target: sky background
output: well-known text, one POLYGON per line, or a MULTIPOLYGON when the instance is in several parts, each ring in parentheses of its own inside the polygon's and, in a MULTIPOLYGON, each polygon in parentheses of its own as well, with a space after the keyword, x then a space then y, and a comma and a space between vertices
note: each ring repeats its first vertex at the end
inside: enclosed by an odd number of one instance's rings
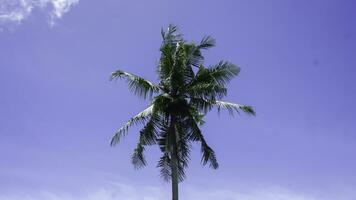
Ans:
POLYGON ((109 82, 109 74, 116 69, 126 70, 156 82, 155 69, 159 60, 160 30, 170 23, 178 24, 187 41, 199 41, 204 35, 212 35, 217 41, 217 46, 205 53, 207 65, 216 63, 223 59, 239 65, 242 69, 240 75, 230 83, 227 100, 254 106, 257 113, 256 118, 243 115, 232 117, 226 112, 209 114, 203 129, 207 140, 216 151, 221 167, 216 171, 200 165, 199 145, 194 145, 187 180, 181 184, 180 196, 186 200, 200 199, 245 200, 356 200, 356 81, 356 2, 352 0, 251 0, 191 1, 153 0, 149 1, 125 0, 86 1, 82 0, 0 0, 0 200, 112 200, 116 199, 135 200, 161 200, 170 198, 170 184, 160 179, 156 163, 159 157, 158 147, 148 148, 147 155, 150 164, 142 170, 136 171, 130 163, 130 157, 136 143, 139 127, 131 129, 129 135, 115 148, 109 147, 109 141, 114 132, 127 120, 145 107, 148 102, 140 99, 130 93, 124 81, 109 82))

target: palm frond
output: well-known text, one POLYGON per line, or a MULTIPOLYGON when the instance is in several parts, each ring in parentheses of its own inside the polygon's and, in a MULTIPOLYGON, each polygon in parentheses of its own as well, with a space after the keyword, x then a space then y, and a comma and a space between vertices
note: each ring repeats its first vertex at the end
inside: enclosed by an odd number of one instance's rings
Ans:
POLYGON ((251 115, 255 115, 255 110, 254 112, 253 107, 249 106, 243 105, 238 104, 224 101, 215 101, 214 103, 218 108, 219 113, 222 107, 223 108, 227 110, 228 110, 229 113, 233 115, 233 113, 234 111, 239 112, 239 110, 241 110, 246 113, 251 115))
POLYGON ((140 132, 140 143, 144 145, 152 145, 157 143, 157 139, 159 132, 159 121, 160 119, 158 115, 152 115, 148 122, 140 132))
POLYGON ((203 49, 205 50, 215 46, 215 39, 210 36, 207 36, 203 37, 199 45, 198 44, 198 49, 203 49))
POLYGON ((146 166, 147 163, 145 159, 144 153, 143 153, 145 149, 143 145, 139 142, 137 145, 131 158, 131 161, 135 168, 138 169, 142 168, 142 167, 146 166))
POLYGON ((173 57, 174 47, 170 46, 172 45, 162 44, 161 49, 160 47, 161 55, 157 71, 159 75, 160 81, 162 85, 168 87, 169 85, 169 80, 172 72, 173 62, 173 57))
POLYGON ((182 37, 183 36, 179 33, 178 32, 178 27, 172 24, 170 24, 165 32, 162 28, 161 30, 161 34, 163 39, 163 44, 161 45, 165 45, 167 44, 175 46, 176 43, 183 40, 182 37))
POLYGON ((193 66, 198 67, 203 64, 204 60, 204 56, 202 55, 201 50, 205 50, 215 46, 215 41, 212 37, 208 36, 202 38, 201 42, 197 45, 193 43, 187 44, 185 44, 185 50, 188 56, 187 57, 187 64, 188 66, 192 65, 193 66))
POLYGON ((111 146, 113 146, 117 144, 120 141, 121 137, 126 135, 130 126, 137 124, 146 122, 152 114, 153 113, 154 105, 152 104, 144 110, 133 117, 122 126, 114 135, 111 140, 111 146))
POLYGON ((130 90, 134 92, 134 94, 135 94, 141 97, 146 98, 149 96, 152 97, 153 93, 157 93, 159 90, 160 89, 159 86, 145 79, 130 73, 119 70, 118 70, 114 72, 113 72, 110 79, 113 80, 113 79, 122 78, 126 79, 126 80, 128 83, 130 90))
POLYGON ((162 120, 160 124, 160 131, 159 138, 157 139, 159 147, 162 153, 169 153, 171 152, 171 148, 174 144, 172 142, 170 131, 170 126, 167 122, 162 120))
POLYGON ((185 43, 184 46, 185 51, 187 55, 187 66, 193 66, 197 67, 203 64, 204 58, 201 53, 199 48, 193 43, 185 43))
POLYGON ((219 165, 217 161, 217 158, 213 149, 208 146, 204 139, 202 139, 201 142, 201 148, 202 156, 202 160, 201 160, 203 165, 206 165, 208 163, 211 168, 216 169, 220 166, 219 165))
POLYGON ((189 115, 187 119, 191 130, 189 134, 189 139, 193 141, 200 141, 201 143, 201 149, 202 157, 201 161, 203 165, 207 165, 205 164, 209 163, 209 166, 214 169, 217 169, 219 165, 218 164, 217 158, 214 151, 213 150, 207 143, 198 125, 194 119, 193 116, 189 115))
POLYGON ((177 142, 177 150, 178 164, 182 166, 182 170, 183 170, 188 167, 188 164, 190 160, 190 153, 191 145, 188 137, 189 127, 186 122, 179 118, 176 124, 176 131, 179 136, 179 140, 177 142))
POLYGON ((190 86, 186 88, 186 92, 189 93, 191 99, 192 98, 200 98, 207 99, 211 100, 220 99, 226 96, 227 94, 227 90, 225 87, 215 83, 216 82, 212 82, 208 83, 197 83, 190 86))
POLYGON ((183 139, 179 141, 177 146, 178 148, 178 160, 180 166, 181 164, 183 170, 187 167, 190 160, 190 145, 189 141, 183 139))
POLYGON ((227 90, 225 86, 232 78, 238 74, 239 68, 236 66, 227 62, 221 62, 213 67, 207 68, 200 66, 194 79, 188 84, 186 88, 186 92, 190 95, 190 98, 202 98, 207 100, 214 101, 218 99, 221 99, 227 95, 227 90))
POLYGON ((189 103, 191 108, 195 110, 197 111, 195 112, 200 112, 205 114, 212 110, 213 107, 215 106, 212 100, 207 100, 203 98, 191 98, 189 103))
POLYGON ((178 167, 177 171, 178 175, 178 181, 181 182, 186 178, 186 175, 185 170, 186 166, 184 166, 179 160, 178 162, 178 167))
MULTIPOLYGON (((171 157, 168 153, 164 153, 161 157, 158 162, 157 167, 160 168, 160 174, 162 178, 166 181, 170 181, 172 177, 172 162, 171 157)), ((186 178, 185 169, 188 166, 181 164, 183 163, 178 161, 177 171, 178 179, 180 182, 184 180, 186 178)))
POLYGON ((165 181, 169 181, 171 178, 171 160, 168 153, 164 153, 161 157, 158 162, 157 167, 160 168, 160 172, 161 176, 165 181))
POLYGON ((207 68, 211 77, 217 82, 220 84, 224 84, 228 83, 231 79, 238 75, 240 71, 240 68, 237 66, 231 63, 223 61, 220 61, 217 65, 211 66, 208 68, 207 68))
POLYGON ((177 89, 181 86, 182 86, 186 85, 185 78, 186 59, 186 55, 182 43, 178 42, 176 45, 175 50, 173 56, 173 64, 171 72, 170 80, 170 84, 173 89, 177 89))
POLYGON ((208 83, 210 84, 215 83, 219 85, 223 86, 227 83, 234 77, 238 75, 240 71, 239 67, 233 64, 228 62, 221 61, 217 64, 209 67, 199 67, 199 69, 196 75, 195 79, 192 83, 192 84, 203 83, 208 83))

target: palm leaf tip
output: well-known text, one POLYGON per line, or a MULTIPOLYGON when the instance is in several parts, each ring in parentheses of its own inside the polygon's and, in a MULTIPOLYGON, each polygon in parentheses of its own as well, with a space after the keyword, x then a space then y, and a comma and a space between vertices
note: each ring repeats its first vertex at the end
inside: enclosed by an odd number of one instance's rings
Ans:
POLYGON ((249 106, 241 105, 239 108, 246 113, 251 115, 255 116, 256 114, 252 106, 249 106))
POLYGON ((204 37, 203 37, 198 47, 200 48, 198 49, 207 49, 215 46, 216 41, 215 40, 215 39, 210 36, 206 36, 204 37))
POLYGON ((202 157, 201 161, 203 165, 207 165, 205 164, 209 163, 209 167, 214 168, 212 169, 217 169, 219 166, 215 152, 207 145, 205 141, 202 141, 201 151, 202 153, 202 157))
POLYGON ((124 136, 126 131, 127 131, 128 127, 123 126, 125 127, 120 128, 114 135, 111 139, 110 141, 110 145, 113 146, 117 145, 120 141, 123 136, 124 136))
POLYGON ((135 149, 133 154, 131 158, 131 161, 135 168, 135 169, 139 169, 145 166, 146 166, 147 163, 145 157, 143 153, 145 149, 144 146, 139 143, 135 149))
POLYGON ((215 104, 218 108, 219 113, 222 107, 223 108, 229 111, 229 113, 233 115, 233 113, 234 111, 239 112, 239 110, 241 110, 246 113, 250 115, 254 115, 256 114, 252 106, 242 105, 234 103, 222 101, 215 101, 215 104))
POLYGON ((117 137, 116 134, 111 138, 110 143, 111 146, 115 146, 119 141, 118 135, 117 137))

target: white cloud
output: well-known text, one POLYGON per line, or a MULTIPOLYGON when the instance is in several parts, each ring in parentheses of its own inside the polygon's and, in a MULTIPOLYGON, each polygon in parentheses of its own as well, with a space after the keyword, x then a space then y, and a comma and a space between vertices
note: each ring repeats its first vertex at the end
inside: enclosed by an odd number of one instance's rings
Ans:
POLYGON ((19 22, 29 16, 33 9, 33 5, 31 1, 21 0, 0 0, 0 21, 10 21, 19 22))
MULTIPOLYGON (((0 200, 116 200, 120 199, 127 200, 165 200, 170 199, 170 194, 167 188, 153 187, 148 186, 142 187, 115 183, 109 186, 90 191, 85 194, 79 195, 59 194, 47 192, 41 192, 40 194, 32 195, 28 194, 24 195, 0 196, 0 200)), ((181 199, 188 200, 204 199, 205 200, 278 200, 321 200, 314 197, 312 197, 294 193, 290 191, 278 189, 269 189, 261 191, 256 191, 245 193, 227 190, 211 190, 192 188, 190 187, 185 189, 183 188, 180 193, 181 199)))
POLYGON ((45 12, 49 17, 49 22, 52 26, 56 20, 62 18, 63 14, 67 13, 73 5, 77 4, 80 0, 0 0, 0 23, 19 23, 26 19, 26 18, 30 16, 33 10, 37 9, 42 12, 45 12))

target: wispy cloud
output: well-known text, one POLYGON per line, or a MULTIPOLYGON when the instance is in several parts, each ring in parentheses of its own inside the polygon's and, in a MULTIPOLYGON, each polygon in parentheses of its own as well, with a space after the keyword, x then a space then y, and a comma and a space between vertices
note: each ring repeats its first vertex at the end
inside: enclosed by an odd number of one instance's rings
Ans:
POLYGON ((49 23, 53 26, 56 20, 62 18, 63 14, 67 13, 73 5, 77 4, 80 0, 0 0, 0 23, 20 23, 30 16, 36 8, 37 9, 42 12, 45 12, 49 17, 49 23))
MULTIPOLYGON (((165 200, 170 198, 169 192, 159 187, 152 187, 150 186, 142 187, 116 183, 109 186, 90 191, 85 194, 79 195, 60 194, 48 192, 43 192, 33 195, 33 194, 5 196, 0 196, 0 200, 115 200, 119 199, 130 200, 165 200)), ((238 191, 222 190, 217 189, 215 190, 202 190, 190 187, 181 191, 181 195, 182 199, 189 200, 203 199, 206 200, 217 200, 215 199, 224 200, 320 200, 316 198, 294 193, 290 191, 278 189, 269 189, 261 191, 255 191, 247 193, 243 193, 238 191)))

